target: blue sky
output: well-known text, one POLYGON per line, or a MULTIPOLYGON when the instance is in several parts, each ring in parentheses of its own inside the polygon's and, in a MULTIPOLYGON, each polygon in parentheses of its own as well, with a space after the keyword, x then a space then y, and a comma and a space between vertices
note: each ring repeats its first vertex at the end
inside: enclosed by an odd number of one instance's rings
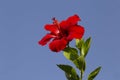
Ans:
POLYGON ((94 69, 99 66, 102 66, 102 69, 100 73, 96 78, 95 80, 119 80, 120 78, 119 73, 120 75, 120 63, 119 65, 120 57, 120 23, 120 1, 118 0, 0 0, 0 80, 64 80, 66 79, 64 75, 63 71, 57 68, 56 64, 71 64, 71 62, 67 61, 63 55, 62 56, 62 52, 58 53, 51 52, 46 45, 45 47, 38 46, 38 41, 47 33, 44 29, 44 25, 47 23, 52 23, 51 19, 52 17, 56 17, 60 21, 66 18, 75 14, 77 14, 81 17, 82 21, 79 24, 83 25, 86 31, 84 37, 85 39, 91 36, 92 40, 91 47, 86 59, 87 63, 87 67, 85 75, 87 74, 94 69))

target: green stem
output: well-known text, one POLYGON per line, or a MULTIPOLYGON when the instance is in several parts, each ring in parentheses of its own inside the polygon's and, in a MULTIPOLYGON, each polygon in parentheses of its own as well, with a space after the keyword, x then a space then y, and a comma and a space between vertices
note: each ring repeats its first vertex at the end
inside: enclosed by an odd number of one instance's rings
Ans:
POLYGON ((83 71, 81 71, 80 78, 80 80, 84 79, 83 78, 83 71))

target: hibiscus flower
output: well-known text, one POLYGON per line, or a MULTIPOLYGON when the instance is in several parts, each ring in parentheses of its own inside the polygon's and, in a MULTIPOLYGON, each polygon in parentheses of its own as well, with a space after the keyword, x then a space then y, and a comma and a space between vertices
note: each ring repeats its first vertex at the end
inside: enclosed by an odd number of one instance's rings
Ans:
POLYGON ((50 32, 44 36, 38 43, 43 46, 47 44, 49 42, 50 42, 49 45, 49 47, 52 51, 57 52, 61 51, 61 50, 65 49, 69 42, 73 40, 74 38, 77 39, 81 39, 84 34, 84 28, 80 25, 78 25, 78 21, 79 21, 81 20, 79 16, 75 14, 75 15, 68 17, 67 19, 60 22, 54 18, 53 19, 52 18, 53 22, 52 24, 47 24, 43 27, 48 31, 50 32))

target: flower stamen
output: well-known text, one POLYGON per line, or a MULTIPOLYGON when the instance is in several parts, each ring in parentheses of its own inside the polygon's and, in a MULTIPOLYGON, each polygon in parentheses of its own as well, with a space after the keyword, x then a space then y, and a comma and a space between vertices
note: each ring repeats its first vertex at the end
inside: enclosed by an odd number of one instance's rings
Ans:
POLYGON ((57 20, 54 18, 56 17, 52 18, 53 22, 53 24, 57 25, 57 26, 60 31, 60 26, 58 20, 57 20))

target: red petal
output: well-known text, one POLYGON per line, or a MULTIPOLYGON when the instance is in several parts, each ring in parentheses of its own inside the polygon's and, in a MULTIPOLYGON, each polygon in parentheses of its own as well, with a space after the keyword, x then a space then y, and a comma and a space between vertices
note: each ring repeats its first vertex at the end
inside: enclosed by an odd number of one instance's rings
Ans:
POLYGON ((38 43, 43 46, 47 44, 47 42, 49 42, 51 38, 54 38, 56 36, 49 34, 48 34, 42 38, 38 43))
POLYGON ((60 28, 63 30, 67 30, 69 27, 69 23, 66 21, 62 21, 60 24, 60 28))
POLYGON ((52 51, 57 52, 61 51, 62 50, 66 47, 67 43, 68 42, 64 39, 59 39, 61 40, 53 40, 49 45, 49 47, 52 51))
POLYGON ((67 20, 67 21, 70 25, 74 25, 78 23, 77 22, 81 20, 79 16, 76 14, 72 16, 70 16, 67 20))
POLYGON ((58 27, 55 25, 47 24, 46 26, 45 24, 45 29, 52 32, 52 33, 57 34, 59 33, 58 27))
POLYGON ((80 39, 81 39, 84 34, 84 30, 85 31, 83 27, 78 25, 79 26, 72 26, 69 30, 69 36, 67 38, 68 40, 72 40, 73 38, 80 39))

